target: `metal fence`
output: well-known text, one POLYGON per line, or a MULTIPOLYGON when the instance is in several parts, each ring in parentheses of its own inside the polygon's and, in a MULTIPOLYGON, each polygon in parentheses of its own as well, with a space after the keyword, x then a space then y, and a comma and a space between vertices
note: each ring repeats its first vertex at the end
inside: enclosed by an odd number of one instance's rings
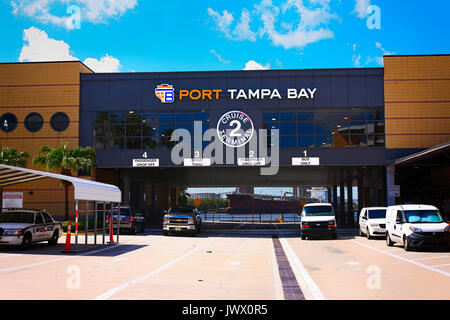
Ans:
POLYGON ((278 213, 244 214, 213 213, 201 213, 202 221, 209 222, 240 222, 263 223, 300 223, 302 218, 296 213, 278 213))

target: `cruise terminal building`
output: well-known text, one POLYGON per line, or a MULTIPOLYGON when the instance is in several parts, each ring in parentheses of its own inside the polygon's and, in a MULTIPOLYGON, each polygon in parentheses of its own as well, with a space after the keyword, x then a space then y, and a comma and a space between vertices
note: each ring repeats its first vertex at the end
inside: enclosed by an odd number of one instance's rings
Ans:
MULTIPOLYGON (((80 62, 0 63, 0 147, 11 146, 35 156, 42 145, 54 147, 65 141, 71 146, 94 146, 97 154, 97 166, 88 172, 78 172, 79 176, 120 186, 124 204, 129 204, 145 214, 147 223, 161 224, 163 211, 177 203, 177 189, 188 187, 328 187, 328 201, 334 204, 339 226, 353 227, 353 193, 347 191, 357 187, 358 212, 362 207, 391 205, 397 203, 424 203, 436 205, 448 219, 450 207, 450 55, 429 55, 425 56, 384 56, 384 68, 186 72, 95 73, 80 62), (230 146, 239 132, 244 133, 242 142, 230 146)), ((56 180, 5 187, 3 191, 23 192, 24 207, 45 208, 56 216, 64 215, 64 191, 56 180)))

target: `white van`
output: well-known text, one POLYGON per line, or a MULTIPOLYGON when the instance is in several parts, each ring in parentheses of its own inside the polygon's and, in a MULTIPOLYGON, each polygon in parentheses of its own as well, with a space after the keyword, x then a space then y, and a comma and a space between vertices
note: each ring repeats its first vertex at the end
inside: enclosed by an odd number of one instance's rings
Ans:
POLYGON ((332 205, 328 203, 309 203, 304 206, 302 210, 301 217, 301 239, 304 240, 312 235, 331 235, 333 239, 337 239, 336 220, 334 210, 332 205))
POLYGON ((403 245, 404 249, 408 251, 416 247, 427 246, 450 247, 450 227, 443 219, 436 207, 429 205, 397 205, 395 206, 389 206, 387 210, 386 221, 386 242, 388 246, 393 246, 395 243, 403 245))
POLYGON ((365 236, 369 239, 376 236, 385 236, 386 232, 386 213, 387 207, 368 207, 361 210, 359 218, 360 236, 365 236))

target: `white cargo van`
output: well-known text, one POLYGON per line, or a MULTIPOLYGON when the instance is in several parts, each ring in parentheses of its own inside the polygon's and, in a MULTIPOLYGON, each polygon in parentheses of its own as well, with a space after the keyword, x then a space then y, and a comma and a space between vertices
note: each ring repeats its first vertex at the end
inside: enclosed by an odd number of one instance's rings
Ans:
POLYGON ((450 227, 443 219, 436 207, 429 205, 397 205, 388 207, 386 217, 386 242, 388 246, 393 246, 395 243, 403 245, 405 250, 410 250, 413 248, 425 246, 450 247, 450 227))
POLYGON ((337 239, 336 220, 334 210, 331 204, 327 203, 309 203, 304 206, 301 215, 301 239, 304 240, 312 235, 331 235, 333 239, 337 239))

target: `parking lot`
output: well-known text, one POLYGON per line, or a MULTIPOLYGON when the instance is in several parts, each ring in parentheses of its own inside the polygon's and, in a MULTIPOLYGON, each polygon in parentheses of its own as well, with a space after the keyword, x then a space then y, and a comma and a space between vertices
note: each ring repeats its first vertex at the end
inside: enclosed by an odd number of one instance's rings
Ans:
MULTIPOLYGON (((399 246, 387 247, 384 240, 368 240, 357 235, 355 230, 341 230, 337 240, 320 239, 314 240, 300 240, 298 229, 288 229, 273 227, 269 229, 245 229, 245 225, 237 224, 231 229, 206 229, 194 238, 188 235, 163 236, 160 230, 149 229, 143 234, 134 235, 120 234, 120 245, 92 247, 93 239, 90 235, 89 250, 70 254, 61 253, 64 249, 64 238, 60 238, 57 247, 51 247, 44 243, 33 244, 31 249, 24 251, 12 248, 0 248, 0 280, 4 288, 15 288, 0 291, 0 299, 157 299, 268 300, 301 299, 450 299, 450 292, 444 289, 450 287, 450 251, 418 251, 406 252, 399 246)), ((80 249, 84 249, 84 239, 81 235, 79 239, 80 249)))

